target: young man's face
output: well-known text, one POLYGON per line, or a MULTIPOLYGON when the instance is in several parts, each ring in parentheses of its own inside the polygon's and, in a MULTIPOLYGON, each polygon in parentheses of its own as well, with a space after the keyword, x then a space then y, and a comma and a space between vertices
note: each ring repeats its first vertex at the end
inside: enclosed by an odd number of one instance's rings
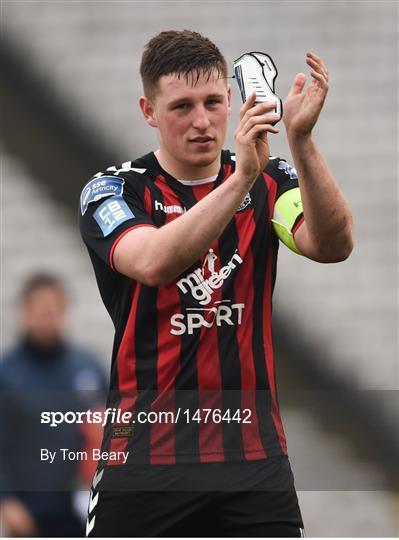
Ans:
POLYGON ((215 70, 212 76, 201 75, 196 83, 190 75, 188 80, 183 76, 179 77, 174 74, 163 76, 159 79, 156 94, 151 102, 142 97, 141 106, 149 124, 158 129, 158 133, 161 153, 165 159, 195 177, 195 169, 205 170, 214 164, 220 165, 220 152, 225 139, 230 108, 230 87, 226 84, 226 79, 220 78, 215 70))

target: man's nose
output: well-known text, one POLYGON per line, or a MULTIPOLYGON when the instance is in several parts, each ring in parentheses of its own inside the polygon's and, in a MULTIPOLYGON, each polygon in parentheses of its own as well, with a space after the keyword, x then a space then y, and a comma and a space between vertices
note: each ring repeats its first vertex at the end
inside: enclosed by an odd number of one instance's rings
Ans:
POLYGON ((206 108, 201 105, 195 109, 194 114, 193 123, 193 127, 200 130, 204 130, 208 128, 210 124, 207 111, 206 108))

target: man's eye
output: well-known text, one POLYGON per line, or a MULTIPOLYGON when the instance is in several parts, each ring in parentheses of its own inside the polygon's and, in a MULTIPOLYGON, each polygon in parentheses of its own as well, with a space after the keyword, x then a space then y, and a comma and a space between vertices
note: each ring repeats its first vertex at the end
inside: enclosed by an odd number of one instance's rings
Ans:
POLYGON ((221 102, 219 99, 210 99, 212 100, 208 100, 207 103, 209 105, 213 105, 217 104, 221 102))
POLYGON ((179 104, 174 107, 174 109, 178 109, 183 110, 187 108, 188 108, 189 105, 186 103, 181 103, 183 104, 179 104))

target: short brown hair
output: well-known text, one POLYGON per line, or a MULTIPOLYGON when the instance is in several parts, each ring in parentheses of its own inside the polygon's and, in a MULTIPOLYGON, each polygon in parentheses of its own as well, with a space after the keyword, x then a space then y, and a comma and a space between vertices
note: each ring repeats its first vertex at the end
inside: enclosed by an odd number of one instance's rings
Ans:
POLYGON ((210 40, 197 32, 187 30, 179 31, 171 30, 161 32, 150 40, 144 50, 141 61, 140 72, 143 84, 144 92, 147 97, 153 97, 160 77, 172 74, 183 76, 188 80, 192 77, 192 84, 196 83, 201 75, 206 75, 209 79, 216 68, 219 77, 227 77, 227 62, 216 45, 210 40))
POLYGON ((67 292, 64 284, 60 278, 56 275, 44 272, 40 272, 35 274, 28 278, 26 282, 23 285, 20 294, 20 300, 22 303, 27 301, 32 293, 39 289, 46 288, 51 288, 60 292, 62 296, 66 298, 67 292))

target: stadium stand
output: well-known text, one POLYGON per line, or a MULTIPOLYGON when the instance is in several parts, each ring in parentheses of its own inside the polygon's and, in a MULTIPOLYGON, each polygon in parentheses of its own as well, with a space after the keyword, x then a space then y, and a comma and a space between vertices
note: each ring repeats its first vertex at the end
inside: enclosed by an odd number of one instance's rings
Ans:
POLYGON ((1 176, 2 186, 2 219, 1 228, 2 248, 1 283, 2 313, 8 315, 2 317, 2 350, 8 347, 14 340, 17 293, 21 284, 33 273, 44 270, 53 272, 64 280, 71 297, 70 330, 78 342, 92 345, 96 350, 98 357, 109 358, 112 342, 112 324, 103 307, 92 274, 92 269, 73 223, 65 209, 56 205, 36 179, 32 177, 18 158, 9 155, 2 144, 1 176))
MULTIPOLYGON (((149 129, 145 130, 136 102, 141 90, 137 71, 142 48, 148 38, 162 28, 194 25, 219 43, 230 61, 245 49, 262 47, 273 55, 280 72, 277 82, 281 95, 285 95, 295 72, 306 69, 304 62, 306 50, 314 48, 326 61, 331 73, 331 91, 315 137, 336 175, 353 208, 356 227, 356 248, 350 260, 339 266, 324 267, 296 258, 281 250, 283 262, 280 266, 280 283, 284 283, 284 294, 279 295, 276 304, 289 315, 293 324, 304 324, 311 329, 313 319, 318 321, 317 334, 325 354, 322 362, 333 362, 333 368, 362 388, 379 390, 398 389, 397 346, 395 320, 397 305, 394 289, 396 280, 395 263, 397 254, 395 204, 394 118, 395 96, 395 19, 390 4, 352 3, 343 9, 326 4, 300 3, 300 9, 287 2, 253 5, 250 14, 241 13, 241 6, 235 2, 228 8, 222 3, 212 8, 212 17, 195 3, 184 2, 164 10, 157 20, 153 20, 153 4, 120 4, 116 10, 108 2, 94 7, 93 1, 81 4, 26 3, 22 9, 18 3, 6 2, 3 11, 4 26, 17 40, 26 62, 34 66, 69 106, 69 113, 85 123, 109 145, 111 141, 121 162, 146 151, 155 142, 149 129), (300 288, 289 289, 294 274, 304 276, 300 288), (304 307, 298 315, 292 313, 291 304, 304 307), (247 25, 251 21, 251 34, 239 30, 247 25), (370 84, 370 64, 375 85, 370 84), (279 21, 277 25, 268 27, 268 21, 279 21), (367 131, 372 121, 372 135, 367 131)), ((281 135, 273 144, 273 153, 289 158, 288 150, 281 135)), ((235 91, 235 104, 237 109, 239 93, 235 91)))

